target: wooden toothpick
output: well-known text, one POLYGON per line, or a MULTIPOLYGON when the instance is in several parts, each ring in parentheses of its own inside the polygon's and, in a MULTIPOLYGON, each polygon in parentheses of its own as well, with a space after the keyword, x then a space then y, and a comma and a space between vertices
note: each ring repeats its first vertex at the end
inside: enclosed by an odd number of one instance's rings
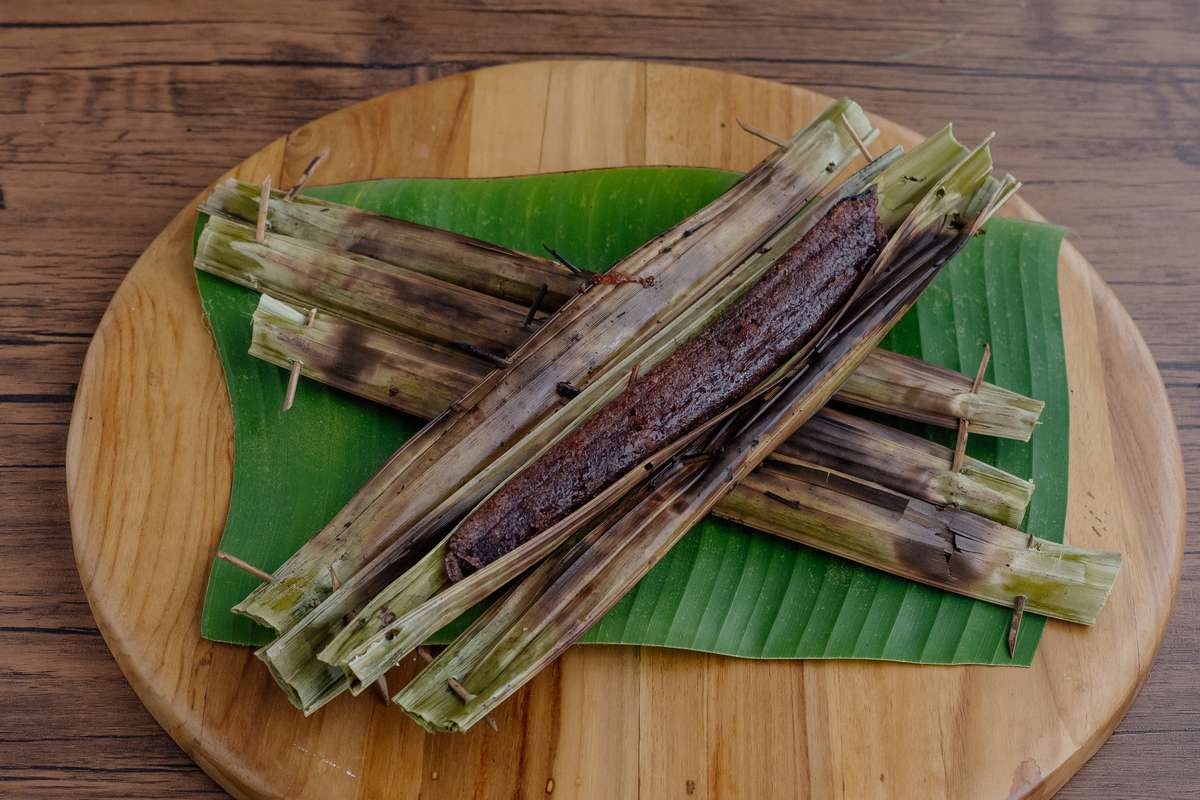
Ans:
POLYGON ((985 343, 984 349, 976 375, 972 383, 972 393, 977 393, 982 385, 989 362, 991 357, 990 344, 985 343))
POLYGON ((711 459, 716 453, 713 451, 702 451, 682 454, 676 457, 679 464, 683 465, 711 459))
POLYGON ((434 658, 433 654, 423 645, 417 648, 417 656, 426 664, 431 663, 434 658))
MULTIPOLYGON (((282 406, 282 411, 287 412, 293 405, 301 369, 301 362, 297 359, 293 359, 291 362, 290 372, 284 400, 282 406)), ((305 327, 310 328, 314 324, 318 310, 314 307, 309 312, 306 320, 305 327)))
POLYGON ((269 573, 237 557, 222 551, 218 551, 216 557, 229 563, 258 578, 262 581, 268 583, 273 581, 273 576, 269 573))
POLYGON ((375 681, 375 686, 381 696, 382 702, 387 706, 390 702, 390 694, 386 675, 382 675, 375 681))
POLYGON ((268 218, 269 204, 272 180, 270 175, 267 175, 260 184, 260 193, 258 211, 256 223, 255 238, 256 242, 262 243, 265 239, 268 218))
MULTIPOLYGON (((956 473, 960 471, 965 457, 965 451, 969 429, 969 421, 960 417, 958 424, 958 428, 955 447, 951 464, 951 471, 956 473)), ((977 393, 983 382, 990 359, 990 344, 985 343, 981 360, 971 387, 971 394, 977 393)))
POLYGON ((614 269, 603 273, 593 273, 588 280, 589 286, 600 285, 617 285, 636 284, 644 288, 655 286, 655 276, 635 276, 626 274, 614 269))
POLYGON ((319 165, 330 153, 329 148, 325 148, 311 159, 303 171, 294 185, 288 190, 283 199, 290 202, 303 187, 319 165))
POLYGON ((447 681, 448 686, 462 702, 467 703, 476 696, 471 693, 454 677, 450 677, 447 681))
POLYGON ((844 112, 840 115, 843 123, 858 148, 868 163, 872 162, 874 158, 865 143, 854 128, 844 112))
POLYGON ((537 313, 548 292, 548 284, 543 283, 535 297, 529 309, 522 326, 524 328, 528 328, 534 321, 537 313))
POLYGON ((774 501, 790 507, 799 509, 802 506, 796 501, 792 500, 772 491, 766 491, 765 496, 774 501))
POLYGON ((1014 656, 1020 627, 1027 598, 1023 595, 1018 595, 1015 599, 1013 614, 1009 628, 1007 642, 1007 647, 1010 658, 1014 656))
POLYGON ((547 244, 543 243, 543 247, 552 258, 558 263, 565 267, 571 272, 577 274, 581 274, 586 272, 573 264, 558 252, 547 244))
POLYGON ((461 351, 486 361, 496 367, 502 369, 506 369, 513 365, 508 360, 483 349, 468 342, 462 341, 455 341, 451 346, 461 351))
POLYGON ((787 142, 764 131, 747 124, 739 118, 735 121, 744 131, 754 136, 770 143, 779 148, 784 148, 788 146, 787 142))
POLYGON ((292 360, 291 365, 288 382, 282 407, 282 412, 287 412, 293 405, 301 368, 301 362, 297 360, 292 360))
POLYGON ((960 472, 963 463, 965 459, 965 450, 967 442, 969 429, 969 421, 965 419, 959 418, 958 423, 956 441, 951 463, 951 470, 954 474, 960 472))
POLYGON ((632 388, 637 382, 641 365, 640 361, 634 364, 629 374, 627 388, 632 388))

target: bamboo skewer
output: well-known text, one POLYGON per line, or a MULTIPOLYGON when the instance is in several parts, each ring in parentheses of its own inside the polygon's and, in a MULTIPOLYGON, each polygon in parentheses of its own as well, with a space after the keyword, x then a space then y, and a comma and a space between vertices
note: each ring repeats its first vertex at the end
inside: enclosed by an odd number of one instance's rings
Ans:
POLYGON ((254 576, 260 580, 266 583, 273 581, 273 576, 269 573, 237 557, 223 551, 217 551, 216 557, 254 576))
POLYGON ((987 367, 991 357, 991 352, 990 343, 985 343, 983 352, 980 363, 975 376, 972 382, 971 389, 972 393, 977 393, 983 384, 987 367))
MULTIPOLYGON (((951 463, 951 471, 956 473, 961 470, 970 426, 970 421, 966 418, 960 418, 958 422, 956 440, 951 463)), ((974 379, 971 385, 971 393, 976 395, 982 385, 991 354, 990 344, 985 344, 982 356, 974 379)))
POLYGON ((505 369, 512 365, 509 360, 497 355, 469 342, 461 341, 455 341, 450 344, 462 352, 475 357, 490 364, 499 369, 505 369))
POLYGON ((860 152, 868 163, 872 162, 874 159, 866 144, 843 113, 842 120, 846 128, 860 152))
POLYGON ((325 148, 311 159, 297 180, 284 196, 284 201, 291 202, 301 190, 320 164, 330 153, 330 148, 325 148))
POLYGON ((962 462, 965 452, 967 438, 969 425, 969 421, 960 418, 957 428, 955 446, 952 452, 951 461, 951 472, 958 472, 961 468, 962 462))
MULTIPOLYGON (((289 376, 282 405, 281 411, 286 412, 290 410, 294 403, 295 396, 301 371, 302 363, 299 359, 292 359, 289 370, 289 376)), ((306 328, 311 329, 315 321, 317 314, 317 310, 314 306, 308 313, 305 325, 306 328)))
POLYGON ((1015 655, 1019 632, 1025 609, 1027 598, 1023 595, 1018 595, 1015 599, 1013 613, 1007 637, 1007 647, 1010 658, 1015 655))
POLYGON ((272 179, 269 173, 261 182, 254 238, 256 242, 261 243, 265 241, 265 237, 268 219, 272 179))
POLYGON ((475 696, 467 690, 457 678, 452 676, 447 679, 447 687, 464 703, 469 703, 475 696))
POLYGON ((551 255, 555 262, 565 267, 572 273, 576 275, 587 275, 586 271, 576 266, 554 249, 547 244, 543 244, 543 248, 551 255))
POLYGON ((737 117, 736 122, 744 131, 754 136, 770 143, 779 149, 787 146, 787 142, 764 131, 750 125, 737 117))
POLYGON ((543 283, 539 291, 530 307, 523 323, 522 327, 527 328, 534 322, 541 305, 545 298, 548 291, 548 285, 543 283))

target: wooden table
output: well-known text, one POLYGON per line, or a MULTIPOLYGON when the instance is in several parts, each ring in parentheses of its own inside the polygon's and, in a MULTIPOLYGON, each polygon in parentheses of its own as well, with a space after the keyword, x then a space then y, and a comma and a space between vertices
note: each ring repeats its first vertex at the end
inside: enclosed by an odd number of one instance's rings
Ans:
MULTIPOLYGON (((0 796, 179 797, 223 794, 181 753, 139 705, 101 640, 80 592, 70 551, 63 486, 63 452, 73 390, 86 344, 116 284, 153 235, 202 185, 276 136, 328 111, 393 88, 486 63, 562 55, 646 56, 724 68, 853 95, 873 111, 926 130, 952 116, 967 137, 1002 127, 998 163, 1026 178, 1025 198, 1076 233, 1081 246, 1139 323, 1159 363, 1177 414, 1189 472, 1200 466, 1200 360, 1193 355, 1200 279, 1189 274, 1200 244, 1195 218, 1200 159, 1200 20, 1181 5, 1142 3, 1093 11, 1076 2, 991 10, 972 18, 974 4, 936 4, 907 18, 899 31, 892 3, 794 10, 793 4, 757 2, 738 12, 661 2, 651 14, 635 2, 579 5, 575 13, 423 4, 417 9, 334 11, 322 4, 234 9, 227 3, 176 8, 96 3, 55 13, 47 4, 8 2, 0 13, 0 510, 0 796)), ((1150 680, 1115 736, 1062 793, 1081 797, 1185 796, 1194 790, 1200 735, 1200 546, 1190 538, 1176 615, 1150 680)))

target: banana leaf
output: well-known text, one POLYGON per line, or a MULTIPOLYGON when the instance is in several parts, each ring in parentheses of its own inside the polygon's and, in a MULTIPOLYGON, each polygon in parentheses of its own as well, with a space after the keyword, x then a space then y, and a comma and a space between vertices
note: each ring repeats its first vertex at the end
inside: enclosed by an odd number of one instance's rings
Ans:
MULTIPOLYGON (((932 589, 710 517, 686 535, 662 561, 584 637, 583 642, 659 645, 755 658, 869 658, 931 663, 1030 664, 1045 620, 1028 614, 1013 658, 1005 650, 1009 613, 999 607, 932 589)), ((271 571, 325 523, 421 423, 306 380, 302 381, 292 411, 278 412, 288 373, 247 355, 256 293, 207 275, 196 276, 230 389, 235 431, 234 482, 221 549, 271 571)), ((993 348, 988 380, 1047 402, 1042 422, 1029 443, 973 436, 968 453, 1037 484, 1023 528, 1053 541, 1062 541, 1067 489, 1068 402, 1057 289, 1057 256, 1062 230, 1048 226, 995 219, 949 266, 884 342, 884 347, 973 375, 986 342, 993 348)), ((476 237, 536 255, 548 245, 584 269, 602 270, 723 192, 738 176, 714 169, 628 168, 486 180, 404 179, 373 181, 312 189, 314 195, 476 237)), ((212 571, 202 619, 202 636, 219 641, 258 646, 273 636, 230 609, 256 586, 254 578, 219 560, 212 571)), ((953 433, 889 419, 893 424, 953 446, 953 433)), ((446 642, 468 622, 468 614, 436 637, 446 642)))

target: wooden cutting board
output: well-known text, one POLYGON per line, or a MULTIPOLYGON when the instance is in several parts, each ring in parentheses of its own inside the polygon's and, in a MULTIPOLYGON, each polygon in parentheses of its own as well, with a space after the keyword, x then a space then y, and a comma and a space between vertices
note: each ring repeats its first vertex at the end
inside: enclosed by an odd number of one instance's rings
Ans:
MULTIPOLYGON (((1151 355, 1126 312, 1074 247, 1064 243, 1059 268, 1072 420, 1067 542, 1124 552, 1125 561, 1111 599, 1094 628, 1050 622, 1032 668, 935 667, 863 662, 763 662, 646 648, 575 647, 484 723, 464 735, 430 736, 372 695, 342 698, 309 720, 292 709, 248 649, 204 642, 197 633, 204 587, 226 513, 233 449, 230 410, 217 355, 203 320, 190 262, 194 201, 151 243, 115 294, 90 347, 79 384, 66 457, 77 568, 101 631, 137 694, 173 738, 216 780, 238 797, 590 797, 992 797, 1049 795, 1069 778, 1113 730, 1141 685, 1161 640, 1180 576, 1185 518, 1182 466, 1173 418, 1151 355)), ((747 169, 770 148, 736 128, 737 117, 783 136, 803 125, 827 100, 804 89, 725 73, 635 62, 560 61, 516 64, 454 76, 376 98, 320 119, 267 146, 231 171, 240 178, 288 187, 320 148, 332 147, 318 183, 398 176, 480 177, 623 165, 666 164, 747 169)), ((882 147, 916 142, 915 133, 876 117, 882 147)), ((1039 218, 1018 201, 1015 214, 1039 218)))

